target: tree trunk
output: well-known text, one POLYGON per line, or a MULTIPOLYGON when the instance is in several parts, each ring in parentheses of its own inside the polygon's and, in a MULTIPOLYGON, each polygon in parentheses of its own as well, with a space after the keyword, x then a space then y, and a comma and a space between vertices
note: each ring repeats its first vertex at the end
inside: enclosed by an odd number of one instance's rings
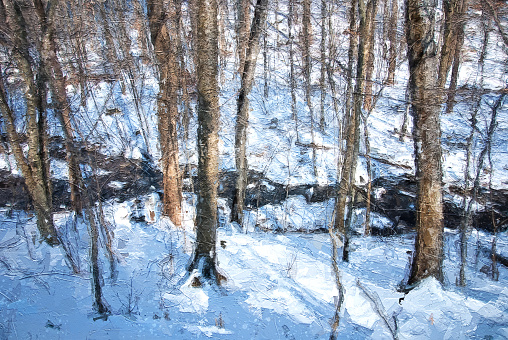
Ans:
MULTIPOLYGON (((37 216, 37 224, 41 239, 51 245, 55 245, 59 244, 57 233, 53 223, 52 210, 52 203, 49 180, 45 163, 41 156, 43 147, 40 143, 39 129, 34 117, 29 116, 37 114, 28 110, 31 106, 27 100, 28 140, 29 154, 27 159, 23 153, 21 139, 16 131, 14 114, 8 104, 5 90, 2 83, 0 85, 0 110, 1 118, 5 125, 8 137, 16 162, 21 169, 25 182, 37 216)), ((25 79, 23 72, 23 68, 20 68, 21 73, 25 79)), ((27 91, 32 91, 29 86, 27 91)), ((27 95, 28 100, 31 95, 27 95)))
POLYGON ((103 280, 99 263, 99 232, 95 218, 95 213, 94 215, 93 209, 89 208, 86 212, 88 218, 90 229, 89 228, 90 236, 90 262, 92 274, 92 290, 94 297, 94 306, 98 313, 102 315, 108 314, 110 312, 109 308, 107 304, 103 298, 102 289, 103 280))
POLYGON ((455 44, 452 57, 452 67, 450 84, 448 90, 448 95, 445 112, 450 114, 453 110, 455 97, 456 86, 457 87, 461 50, 463 45, 464 39, 464 21, 466 5, 465 2, 467 0, 459 0, 456 5, 456 12, 452 24, 454 28, 455 44))
POLYGON ((439 66, 438 81, 439 87, 444 88, 449 70, 452 64, 456 49, 458 48, 458 42, 462 25, 463 16, 465 7, 465 0, 443 0, 443 11, 445 15, 442 43, 441 54, 439 66))
POLYGON ((397 33, 398 11, 398 0, 391 0, 391 13, 389 23, 388 31, 389 49, 389 59, 387 81, 387 85, 392 85, 395 81, 395 74, 397 58, 397 33))
MULTIPOLYGON (((485 0, 485 1, 488 6, 491 15, 494 20, 495 23, 501 37, 507 48, 508 46, 508 35, 504 29, 499 18, 496 7, 495 6, 490 0, 485 0)), ((500 4, 502 3, 501 1, 500 4)))
POLYGON ((464 174, 464 185, 462 205, 463 213, 461 220, 460 230, 461 234, 460 241, 460 248, 461 262, 458 283, 459 286, 466 286, 467 281, 466 278, 467 252, 467 244, 468 232, 471 219, 471 211, 467 208, 471 207, 476 198, 476 191, 473 187, 473 192, 469 206, 467 203, 467 196, 470 189, 470 173, 472 157, 474 135, 477 130, 477 114, 478 114, 481 101, 481 96, 477 96, 476 104, 472 111, 470 120, 471 126, 470 134, 466 140, 466 164, 464 174))
MULTIPOLYGON (((359 130, 363 100, 362 94, 365 65, 365 40, 360 38, 358 49, 356 76, 356 83, 353 95, 353 107, 347 121, 346 138, 346 148, 340 178, 336 204, 335 230, 343 235, 344 239, 343 260, 348 261, 349 257, 349 239, 351 218, 349 217, 345 222, 346 212, 346 204, 348 200, 353 200, 354 185, 357 159, 359 150, 359 130)), ((360 20, 359 32, 364 32, 366 23, 366 10, 364 0, 358 0, 358 8, 360 20)), ((349 205, 351 213, 352 205, 349 205)))
POLYGON ((443 218, 442 195, 441 144, 440 112, 442 97, 438 87, 439 51, 437 44, 435 30, 436 25, 435 10, 437 4, 436 0, 407 0, 406 12, 407 38, 410 77, 409 82, 414 120, 413 133, 415 153, 415 158, 417 189, 416 226, 417 233, 415 245, 415 250, 408 284, 412 285, 427 277, 431 276, 443 281, 442 265, 443 259, 443 218))
POLYGON ((310 122, 310 128, 312 151, 312 163, 314 176, 317 177, 316 158, 315 138, 314 131, 314 117, 311 93, 311 73, 312 67, 311 60, 311 53, 310 51, 312 35, 311 30, 312 30, 311 21, 311 0, 303 0, 302 34, 303 38, 302 56, 303 62, 303 69, 305 85, 305 98, 307 106, 309 110, 310 122))
POLYGON ((263 36, 263 67, 264 89, 264 98, 268 100, 269 90, 269 81, 268 77, 269 67, 268 48, 267 37, 268 39, 267 33, 267 29, 268 23, 265 19, 265 23, 263 24, 263 28, 265 32, 263 36))
POLYGON ((366 165, 367 179, 366 196, 365 203, 366 207, 365 218, 365 224, 364 235, 371 235, 370 213, 371 215, 371 201, 372 179, 372 173, 371 158, 370 154, 371 150, 368 129, 368 114, 362 115, 363 121, 365 144, 365 151, 366 165))
MULTIPOLYGON (((354 76, 358 54, 358 41, 357 22, 358 0, 356 0, 351 2, 351 7, 349 11, 349 27, 348 31, 349 37, 348 60, 348 66, 346 72, 347 81, 346 86, 344 113, 344 119, 343 119, 341 131, 344 131, 343 136, 343 140, 339 140, 339 147, 341 152, 345 153, 343 146, 343 141, 347 138, 346 134, 348 130, 348 123, 349 123, 352 110, 353 102, 354 76)), ((342 169, 342 164, 338 164, 338 169, 342 169)))
POLYGON ((158 123, 162 156, 161 161, 163 175, 164 203, 163 211, 175 225, 180 226, 182 221, 181 216, 181 182, 179 164, 179 152, 177 135, 178 105, 177 93, 179 84, 178 75, 179 66, 177 59, 178 33, 175 28, 177 19, 173 0, 166 9, 163 2, 152 0, 149 4, 149 17, 152 42, 159 70, 158 123), (167 20, 172 28, 168 29, 167 20))
MULTIPOLYGON (((333 109, 334 115, 337 122, 338 129, 337 134, 337 138, 339 142, 339 150, 341 150, 341 145, 343 138, 343 132, 341 120, 339 104, 339 100, 337 92, 337 86, 334 77, 335 62, 337 54, 337 50, 335 44, 336 36, 333 23, 332 16, 328 14, 327 21, 329 42, 328 45, 328 62, 326 63, 326 67, 327 79, 332 99, 333 109)), ((342 157, 340 151, 338 155, 337 165, 337 169, 340 169, 340 165, 342 164, 342 157)), ((335 7, 333 3, 329 7, 328 13, 333 13, 335 7)))
POLYGON ((325 132, 325 108, 326 88, 325 84, 326 74, 326 29, 327 9, 326 0, 321 0, 321 30, 320 53, 320 61, 321 65, 320 72, 320 90, 321 94, 320 101, 320 128, 321 132, 325 132))
POLYGON ((366 6, 366 10, 365 27, 362 33, 362 37, 365 41, 364 51, 365 55, 365 68, 364 105, 364 109, 367 111, 371 111, 373 107, 372 103, 373 99, 372 89, 373 85, 372 79, 374 70, 375 54, 374 56, 375 38, 375 21, 377 10, 377 0, 370 0, 366 6))
POLYGON ((460 59, 461 49, 463 44, 464 38, 464 34, 462 29, 457 38, 457 45, 454 53, 454 57, 452 67, 450 84, 448 90, 448 94, 445 113, 449 113, 453 112, 453 110, 455 103, 455 92, 457 88, 458 79, 460 63, 461 63, 460 59))
POLYGON ((289 52, 290 74, 290 80, 291 102, 291 109, 292 117, 295 122, 296 140, 299 141, 298 124, 298 116, 296 104, 296 82, 295 78, 294 55, 294 49, 293 51, 294 44, 294 40, 292 30, 293 30, 294 10, 294 0, 288 0, 288 36, 289 52))
POLYGON ((244 72, 244 67, 249 40, 250 8, 250 1, 246 0, 237 0, 237 30, 237 49, 239 65, 238 71, 241 76, 244 72))
POLYGON ((246 53, 241 82, 241 86, 237 100, 237 116, 235 142, 235 158, 237 173, 235 192, 235 197, 233 202, 232 219, 242 225, 243 221, 243 212, 247 179, 247 159, 246 155, 247 133, 249 114, 249 101, 248 96, 253 86, 256 61, 259 51, 259 41, 263 26, 266 19, 268 0, 257 0, 256 6, 246 53))
POLYGON ((22 149, 21 140, 16 130, 14 114, 8 104, 6 90, 2 81, 0 85, 0 110, 17 163, 21 170, 24 178, 37 215, 37 224, 42 239, 51 245, 59 244, 57 232, 53 223, 52 209, 53 209, 51 188, 48 169, 49 163, 45 153, 44 139, 39 123, 43 124, 42 118, 45 112, 38 112, 39 103, 41 102, 34 79, 35 79, 31 66, 31 57, 29 51, 29 44, 27 40, 27 26, 19 5, 8 0, 3 0, 2 3, 7 21, 6 27, 10 32, 12 39, 14 60, 25 86, 26 114, 26 121, 28 141, 28 154, 26 158, 22 149))
POLYGON ((82 206, 81 190, 82 182, 82 178, 80 166, 74 144, 74 132, 71 120, 71 106, 67 99, 65 80, 60 62, 57 56, 57 46, 55 40, 55 28, 54 19, 57 5, 56 1, 50 0, 45 7, 41 0, 34 0, 35 8, 40 22, 43 35, 42 37, 41 56, 50 87, 55 108, 55 112, 60 122, 65 137, 66 159, 68 164, 69 182, 71 193, 71 204, 73 209, 77 214, 81 214, 82 206))
POLYGON ((195 6, 197 25, 196 55, 197 65, 198 117, 198 179, 199 185, 196 212, 196 246, 193 261, 189 268, 190 272, 196 268, 205 279, 220 281, 216 265, 217 194, 218 178, 218 160, 219 152, 218 148, 219 114, 218 85, 217 81, 218 71, 218 24, 217 20, 218 8, 217 0, 195 0, 195 6))

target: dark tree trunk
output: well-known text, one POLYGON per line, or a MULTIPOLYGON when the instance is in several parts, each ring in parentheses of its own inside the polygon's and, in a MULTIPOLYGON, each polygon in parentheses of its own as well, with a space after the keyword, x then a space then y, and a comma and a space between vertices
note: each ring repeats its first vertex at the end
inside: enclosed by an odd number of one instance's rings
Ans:
POLYGON ((464 39, 464 25, 466 5, 465 0, 460 0, 451 3, 455 6, 452 12, 452 23, 454 39, 454 45, 451 68, 451 76, 445 112, 450 114, 453 110, 455 97, 455 93, 457 86, 460 62, 460 57, 464 39))
POLYGON ((249 101, 248 96, 253 86, 256 61, 259 51, 259 41, 263 26, 266 20, 266 16, 268 0, 258 0, 256 6, 246 53, 241 82, 241 86, 237 101, 237 116, 235 142, 235 158, 237 174, 235 193, 232 212, 232 220, 242 224, 243 222, 243 212, 247 179, 247 157, 246 155, 247 133, 249 114, 249 101))
POLYGON ((90 262, 92 274, 92 290, 94 297, 94 306, 98 313, 102 315, 108 314, 110 312, 109 308, 107 304, 103 298, 102 290, 103 280, 99 263, 99 232, 95 218, 95 213, 94 215, 93 209, 87 209, 86 214, 88 218, 90 229, 89 228, 90 236, 90 262))
POLYGON ((443 0, 443 11, 445 15, 441 53, 439 65, 438 82, 439 87, 444 88, 447 80, 447 76, 453 61, 456 49, 460 47, 458 42, 460 38, 463 22, 462 23, 465 6, 465 0, 443 0))
POLYGON ((55 25, 54 21, 57 5, 57 1, 49 1, 46 7, 41 0, 34 0, 35 8, 40 22, 43 35, 42 37, 41 56, 52 94, 52 100, 56 108, 55 112, 60 122, 65 137, 66 159, 68 164, 69 182, 71 193, 71 204, 73 209, 77 214, 81 214, 82 206, 81 190, 82 182, 82 178, 80 166, 74 144, 74 131, 71 120, 71 106, 67 99, 66 88, 66 84, 61 65, 57 55, 57 46, 55 40, 55 25))

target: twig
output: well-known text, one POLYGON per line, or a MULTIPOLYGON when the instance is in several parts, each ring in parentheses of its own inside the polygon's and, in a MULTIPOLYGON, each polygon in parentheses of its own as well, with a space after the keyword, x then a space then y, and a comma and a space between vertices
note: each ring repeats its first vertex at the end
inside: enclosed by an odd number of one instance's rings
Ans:
POLYGON ((357 285, 372 303, 375 311, 382 319, 392 335, 394 340, 398 340, 397 331, 398 331, 397 322, 394 314, 391 319, 387 314, 386 311, 378 295, 375 291, 371 292, 366 287, 362 285, 358 278, 356 282, 357 285))

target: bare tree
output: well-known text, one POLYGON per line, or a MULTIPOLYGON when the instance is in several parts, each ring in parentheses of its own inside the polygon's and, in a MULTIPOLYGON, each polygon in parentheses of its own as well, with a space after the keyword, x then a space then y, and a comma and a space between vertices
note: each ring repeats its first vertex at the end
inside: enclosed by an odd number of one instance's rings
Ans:
POLYGON ((241 80, 241 86, 237 100, 237 116, 235 142, 235 156, 237 175, 235 191, 235 197, 233 203, 232 220, 242 224, 243 220, 243 212, 247 179, 247 158, 246 154, 247 142, 247 131, 249 115, 249 101, 248 96, 253 86, 256 61, 259 51, 259 41, 264 23, 265 24, 268 0, 258 0, 256 4, 255 11, 250 33, 241 80))
POLYGON ((15 113, 8 104, 8 97, 3 78, 0 84, 0 111, 16 161, 22 172, 24 178, 37 215, 37 224, 42 239, 52 246, 60 243, 53 221, 52 210, 53 210, 52 191, 49 175, 49 159, 46 146, 47 139, 44 135, 46 131, 45 120, 45 112, 41 108, 39 94, 32 67, 34 63, 30 54, 27 27, 28 26, 18 3, 10 0, 1 0, 0 5, 0 11, 6 22, 5 28, 6 32, 7 45, 10 49, 24 87, 21 91, 24 91, 28 147, 27 157, 23 152, 21 136, 17 133, 15 113))
POLYGON ((242 75, 243 73, 243 68, 245 63, 247 50, 248 48, 250 26, 250 1, 246 0, 236 0, 236 7, 237 5, 236 14, 237 16, 236 21, 237 43, 237 49, 239 65, 238 68, 239 74, 242 75))
POLYGON ((388 24, 387 35, 389 43, 389 61, 387 79, 387 84, 389 85, 394 84, 395 78, 395 73, 397 61, 397 36, 398 10, 398 0, 391 0, 391 11, 388 24))
MULTIPOLYGON (((462 206, 462 212, 460 228, 461 235, 460 238, 460 250, 461 260, 457 285, 461 286, 466 286, 467 282, 466 274, 468 246, 467 242, 471 225, 472 215, 472 207, 477 197, 479 182, 473 181, 473 188, 470 181, 471 177, 471 171, 473 160, 473 147, 474 137, 478 130, 478 115, 482 100, 482 95, 477 92, 473 96, 474 103, 471 112, 471 116, 469 120, 471 129, 469 135, 466 139, 465 151, 466 155, 466 161, 464 173, 464 182, 462 206), (468 193, 471 192, 471 197, 468 203, 468 193)), ((489 40, 490 23, 486 19, 485 13, 483 10, 480 25, 483 31, 482 46, 478 63, 478 71, 480 78, 479 88, 483 88, 484 78, 484 64, 487 53, 487 48, 489 40)), ((477 167, 477 176, 479 179, 479 174, 482 170, 482 167, 477 167)), ((483 159, 478 159, 479 165, 483 165, 483 159)))
POLYGON ((58 3, 53 0, 44 5, 41 0, 34 0, 34 5, 40 24, 42 32, 41 57, 50 87, 56 114, 62 126, 65 138, 66 157, 68 165, 69 182, 71 193, 71 202, 73 210, 80 215, 82 208, 81 190, 82 182, 82 176, 77 154, 75 147, 75 135, 71 120, 72 113, 70 104, 67 99, 66 84, 60 61, 57 56, 57 46, 55 38, 55 31, 56 27, 54 22, 58 3))
POLYGON ((217 20, 218 8, 217 0, 197 0, 193 3, 196 13, 196 59, 198 102, 198 179, 199 185, 196 212, 196 246, 193 260, 189 268, 190 271, 197 269, 202 278, 220 283, 221 279, 217 269, 216 246, 218 170, 219 112, 218 87, 218 24, 217 20))
POLYGON ((320 54, 320 80, 319 80, 321 96, 320 99, 320 124, 319 122, 321 132, 325 132, 325 109, 326 87, 325 83, 326 77, 326 61, 326 43, 327 39, 326 28, 326 22, 329 15, 328 12, 326 2, 325 0, 321 0, 321 18, 320 22, 321 26, 320 54))
MULTIPOLYGON (((360 21, 359 31, 361 32, 358 48, 356 75, 356 82, 353 95, 351 112, 346 112, 346 134, 345 132, 346 146, 343 162, 338 183, 337 199, 335 209, 335 230, 344 236, 343 261, 349 261, 349 248, 350 228, 354 191, 355 177, 360 141, 360 125, 363 101, 362 90, 364 85, 365 63, 367 50, 365 49, 366 39, 361 38, 366 32, 367 8, 364 0, 358 0, 357 5, 360 21), (349 199, 348 209, 346 217, 346 205, 349 199)), ((352 10, 350 15, 354 15, 352 10)), ((350 18, 350 23, 354 22, 350 18)))
POLYGON ((317 176, 316 159, 316 151, 314 127, 314 112, 312 103, 311 88, 312 84, 311 83, 312 59, 311 52, 312 36, 311 13, 311 0, 303 0, 302 4, 303 8, 302 25, 302 53, 305 94, 305 100, 309 110, 311 142, 310 146, 312 149, 312 163, 314 176, 317 176))
POLYGON ((373 107, 372 103, 373 101, 373 83, 372 79, 374 71, 375 56, 374 52, 375 44, 375 21, 377 10, 377 0, 371 0, 366 4, 365 15, 365 27, 362 33, 362 37, 365 41, 365 65, 364 104, 364 109, 367 111, 371 111, 373 107))
POLYGON ((177 92, 179 88, 178 70, 180 66, 177 59, 179 36, 177 29, 179 27, 175 4, 176 0, 172 0, 167 8, 161 0, 149 0, 148 5, 148 11, 151 36, 159 71, 159 92, 158 101, 159 135, 162 154, 161 162, 163 171, 164 213, 169 216, 173 223, 177 226, 181 226, 181 182, 179 164, 179 153, 177 133, 178 111, 178 103, 177 92))
POLYGON ((417 187, 416 228, 417 232, 414 255, 408 284, 412 285, 427 277, 431 276, 443 281, 442 265, 443 259, 443 217, 442 194, 441 143, 440 113, 442 98, 438 80, 438 73, 440 62, 440 51, 437 38, 435 9, 437 5, 437 0, 406 0, 406 25, 410 79, 409 86, 411 94, 413 119, 414 123, 413 130, 417 187))
POLYGON ((288 26, 288 40, 290 71, 289 80, 290 84, 291 98, 291 109, 292 117, 295 122, 295 127, 297 143, 299 141, 298 122, 298 114, 296 104, 296 79, 294 61, 295 63, 294 50, 294 39, 293 35, 294 19, 295 16, 294 11, 294 0, 288 0, 288 14, 287 18, 288 26))

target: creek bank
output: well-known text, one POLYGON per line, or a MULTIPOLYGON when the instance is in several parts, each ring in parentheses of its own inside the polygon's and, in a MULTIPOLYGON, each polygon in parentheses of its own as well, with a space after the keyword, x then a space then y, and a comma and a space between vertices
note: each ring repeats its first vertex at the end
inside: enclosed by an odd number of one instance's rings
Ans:
MULTIPOLYGON (((93 201, 100 199, 104 200, 113 198, 122 201, 152 192, 156 192, 162 195, 162 173, 154 166, 152 161, 130 159, 119 156, 109 156, 81 147, 79 157, 82 164, 90 164, 84 167, 87 177, 85 181, 86 194, 93 201)), ((372 184, 371 210, 386 217, 393 223, 391 227, 380 229, 374 228, 372 232, 376 235, 386 235, 403 233, 413 229, 415 224, 416 183, 413 177, 407 175, 376 178, 372 184)), ((245 205, 247 209, 255 209, 268 204, 276 205, 281 203, 291 196, 302 195, 308 203, 324 202, 336 196, 335 185, 322 185, 312 184, 289 186, 274 182, 267 178, 261 172, 249 171, 245 205)), ((493 232, 496 227, 498 232, 505 231, 508 226, 508 191, 480 188, 477 201, 483 209, 473 212, 473 227, 493 232)), ((23 178, 16 176, 5 170, 0 170, 0 207, 10 206, 15 209, 30 209, 31 205, 25 186, 23 178)), ((445 188, 444 197, 444 223, 447 228, 455 229, 460 225, 462 210, 453 197, 462 197, 463 193, 460 187, 450 186, 445 188)), ((70 192, 67 180, 52 178, 55 210, 69 209, 70 192)), ((220 175, 218 191, 220 197, 225 198, 232 203, 236 175, 235 171, 222 171, 220 175)), ((365 207, 366 185, 356 186, 355 207, 360 208, 365 207)), ((61 142, 53 139, 51 155, 54 159, 65 160, 61 142)), ((196 176, 192 176, 192 181, 184 181, 184 191, 198 190, 199 186, 196 176)), ((182 172, 187 179, 190 173, 182 167, 182 172)), ((196 171, 184 167, 194 175, 196 171)))

